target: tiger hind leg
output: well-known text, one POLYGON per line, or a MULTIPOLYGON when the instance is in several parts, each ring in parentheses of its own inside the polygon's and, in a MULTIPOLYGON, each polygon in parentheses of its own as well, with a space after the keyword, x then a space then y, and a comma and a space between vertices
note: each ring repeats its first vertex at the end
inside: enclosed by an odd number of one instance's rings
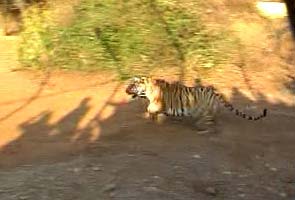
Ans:
POLYGON ((214 116, 210 115, 205 115, 207 116, 202 116, 202 118, 199 118, 196 122, 195 120, 194 126, 197 130, 198 134, 200 134, 215 133, 217 132, 216 126, 216 122, 214 116))
POLYGON ((196 128, 199 135, 200 134, 215 133, 217 132, 216 127, 216 122, 215 115, 213 111, 211 111, 204 106, 200 107, 194 112, 193 118, 194 120, 193 126, 194 124, 194 128, 196 128))

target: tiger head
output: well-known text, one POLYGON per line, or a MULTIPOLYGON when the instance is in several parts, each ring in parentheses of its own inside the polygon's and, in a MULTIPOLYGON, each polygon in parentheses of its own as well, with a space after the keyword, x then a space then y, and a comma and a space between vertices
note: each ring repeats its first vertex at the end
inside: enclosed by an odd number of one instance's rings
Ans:
POLYGON ((146 94, 147 88, 150 82, 151 82, 151 78, 145 77, 133 77, 128 85, 126 89, 126 93, 129 95, 132 95, 132 98, 140 97, 142 98, 146 98, 146 94))
POLYGON ((145 76, 141 77, 136 77, 132 78, 126 89, 126 93, 129 95, 132 95, 132 98, 140 97, 141 98, 146 98, 150 100, 154 100, 159 98, 160 94, 160 85, 166 84, 166 82, 162 79, 154 79, 150 77, 146 77, 145 76))
MULTIPOLYGON (((126 92, 128 95, 132 95, 133 100, 135 97, 146 98, 149 102, 147 109, 148 113, 157 113, 163 111, 164 108, 165 110, 165 105, 168 104, 166 101, 167 94, 170 89, 170 84, 163 79, 155 79, 148 77, 134 77, 129 84, 126 89, 126 92)), ((175 84, 176 87, 179 84, 175 84)))

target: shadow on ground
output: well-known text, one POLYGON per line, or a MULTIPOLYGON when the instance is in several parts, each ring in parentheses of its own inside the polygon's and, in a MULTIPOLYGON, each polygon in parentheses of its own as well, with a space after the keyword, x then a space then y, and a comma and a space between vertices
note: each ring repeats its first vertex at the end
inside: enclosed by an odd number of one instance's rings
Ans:
MULTIPOLYGON (((47 71, 43 79, 39 85, 38 89, 36 91, 29 99, 25 99, 25 102, 23 103, 19 106, 13 110, 11 111, 7 114, 0 118, 0 122, 5 120, 11 117, 16 113, 20 111, 32 103, 39 98, 42 92, 50 79, 51 74, 49 73, 51 72, 47 71)), ((6 104, 7 102, 3 103, 6 104)))
MULTIPOLYGON (((88 123, 82 127, 77 126, 91 108, 88 102, 92 99, 89 97, 83 98, 78 106, 54 123, 50 123, 50 118, 54 112, 45 110, 36 116, 25 121, 18 125, 22 133, 19 138, 2 148, 0 153, 2 158, 0 162, 1 166, 9 165, 16 166, 26 163, 27 164, 34 160, 48 160, 47 156, 60 157, 64 157, 63 153, 71 155, 82 153, 84 149, 90 146, 95 146, 101 143, 118 142, 118 145, 125 145, 136 139, 136 143, 141 143, 141 138, 149 138, 155 140, 152 145, 160 139, 170 140, 174 137, 169 138, 172 133, 184 138, 188 137, 207 139, 212 138, 231 141, 234 146, 237 145, 237 149, 232 152, 245 152, 244 158, 246 158, 249 150, 254 151, 255 141, 257 140, 257 154, 268 146, 274 149, 287 150, 280 152, 281 156, 291 154, 293 146, 291 141, 295 138, 293 121, 295 117, 294 108, 280 103, 274 104, 268 103, 263 94, 257 94, 259 101, 253 102, 238 91, 235 87, 232 92, 232 102, 243 110, 243 106, 247 108, 243 111, 253 114, 260 114, 263 107, 268 108, 268 116, 264 119, 260 121, 248 121, 238 117, 224 109, 218 121, 219 131, 217 135, 210 134, 203 136, 195 134, 194 130, 186 124, 167 120, 163 125, 158 125, 142 118, 145 105, 139 100, 124 104, 112 102, 112 96, 116 93, 117 87, 106 103, 88 123), (100 116, 104 109, 109 106, 116 108, 112 116, 101 121, 100 116), (94 135, 98 136, 96 140, 91 139, 94 135)), ((169 143, 172 147, 175 144, 169 143)))
MULTIPOLYGON (((277 194, 283 191, 283 195, 294 196, 295 192, 291 185, 295 179, 294 169, 295 165, 294 107, 290 107, 281 103, 275 104, 269 103, 263 94, 258 94, 260 101, 252 102, 235 88, 232 92, 232 101, 240 106, 257 105, 256 109, 250 108, 245 112, 259 113, 261 107, 268 107, 269 115, 264 120, 252 122, 237 117, 226 111, 221 114, 219 118, 217 134, 199 135, 190 127, 179 122, 167 121, 160 125, 155 124, 142 118, 145 103, 138 100, 125 104, 113 102, 112 97, 119 88, 115 88, 103 107, 98 110, 96 115, 82 127, 78 125, 89 111, 91 107, 89 103, 90 97, 82 98, 79 104, 55 123, 49 122, 53 112, 45 110, 41 112, 36 116, 21 123, 18 126, 22 133, 17 139, 2 148, 0 154, 1 158, 0 165, 2 169, 11 169, 27 165, 31 166, 69 161, 81 157, 92 157, 101 164, 107 161, 110 168, 117 168, 117 183, 121 184, 121 189, 128 191, 132 187, 133 181, 141 179, 143 175, 152 176, 160 175, 163 179, 161 185, 163 191, 173 191, 183 198, 191 199, 197 197, 205 199, 209 197, 204 194, 205 188, 210 186, 218 189, 220 197, 231 197, 238 194, 231 189, 238 184, 246 184, 245 193, 249 192, 256 198, 278 199, 279 198, 266 188, 276 186, 277 194), (105 119, 100 118, 101 113, 109 106, 114 107, 113 115, 105 119)), ((162 199, 172 199, 173 193, 160 194, 162 199)), ((142 197, 139 192, 137 198, 142 197)))

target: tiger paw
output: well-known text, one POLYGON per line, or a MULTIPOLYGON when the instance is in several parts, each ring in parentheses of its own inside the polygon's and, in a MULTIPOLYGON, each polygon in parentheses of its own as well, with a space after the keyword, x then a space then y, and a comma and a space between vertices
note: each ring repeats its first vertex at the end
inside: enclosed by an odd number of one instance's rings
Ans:
POLYGON ((155 120, 157 124, 163 124, 167 118, 168 117, 164 114, 158 114, 156 119, 155 120))
POLYGON ((197 130, 197 134, 202 135, 208 134, 210 131, 208 130, 197 130))
POLYGON ((217 132, 216 128, 213 126, 206 126, 202 127, 198 126, 200 127, 195 127, 197 132, 197 134, 201 135, 210 134, 216 134, 217 132))
POLYGON ((153 121, 157 121, 157 114, 153 114, 148 112, 146 112, 143 114, 143 118, 146 119, 153 121))
POLYGON ((145 119, 151 119, 151 117, 150 113, 146 112, 144 113, 143 113, 142 117, 145 119))
POLYGON ((193 129, 198 133, 196 134, 203 135, 208 134, 210 131, 208 127, 208 126, 203 125, 203 124, 196 123, 193 125, 193 129))

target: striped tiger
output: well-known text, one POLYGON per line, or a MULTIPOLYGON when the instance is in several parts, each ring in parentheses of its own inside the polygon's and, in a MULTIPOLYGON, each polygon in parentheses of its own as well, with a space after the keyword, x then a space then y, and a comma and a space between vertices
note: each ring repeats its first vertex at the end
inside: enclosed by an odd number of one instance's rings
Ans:
POLYGON ((158 120, 158 115, 163 114, 167 116, 184 116, 192 118, 199 132, 208 132, 206 129, 202 128, 202 124, 206 126, 213 123, 220 104, 221 103, 224 107, 233 112, 237 115, 248 120, 259 120, 267 115, 267 109, 264 109, 262 114, 258 116, 251 116, 233 107, 233 105, 226 101, 223 96, 215 91, 213 87, 206 87, 202 86, 188 87, 178 82, 169 83, 162 79, 153 79, 149 77, 134 77, 126 89, 126 93, 134 98, 139 97, 148 99, 149 103, 147 109, 147 115, 154 120, 158 120))

